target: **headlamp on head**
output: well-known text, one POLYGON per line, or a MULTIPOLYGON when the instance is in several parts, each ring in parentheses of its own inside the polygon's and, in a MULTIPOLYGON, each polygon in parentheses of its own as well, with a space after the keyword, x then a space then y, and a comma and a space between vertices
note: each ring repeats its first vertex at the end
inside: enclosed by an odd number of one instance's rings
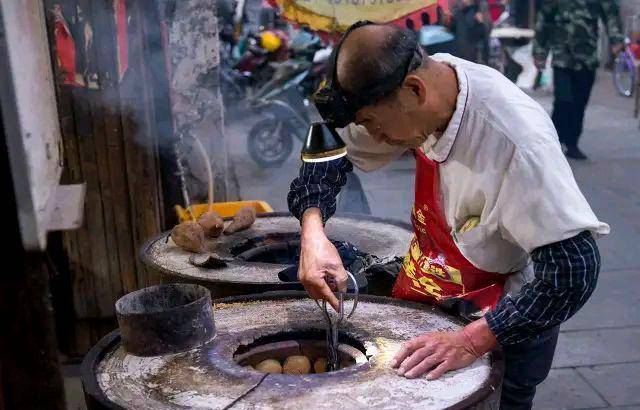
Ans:
MULTIPOLYGON (((413 52, 408 61, 403 61, 390 73, 383 79, 378 81, 354 95, 343 90, 338 81, 336 63, 342 44, 351 31, 364 26, 375 24, 369 21, 360 21, 351 26, 342 37, 332 52, 327 72, 327 78, 313 96, 313 101, 324 121, 321 126, 316 123, 311 125, 303 151, 303 160, 309 162, 309 159, 305 159, 305 150, 311 150, 311 146, 317 149, 325 144, 310 139, 327 137, 326 131, 330 130, 331 138, 345 145, 335 131, 335 128, 342 128, 355 121, 356 113, 362 108, 376 103, 393 92, 402 84, 408 73, 421 66, 423 59, 422 49, 412 33, 405 31, 401 32, 412 44, 413 52), (318 130, 322 128, 322 133, 318 130)), ((334 159, 334 152, 329 152, 324 158, 334 159)), ((326 149, 335 150, 334 144, 329 144, 326 149)), ((314 155, 318 155, 317 151, 314 155)))
POLYGON ((310 125, 307 136, 301 154, 302 161, 312 163, 321 162, 325 162, 337 159, 346 156, 347 152, 345 144, 333 126, 331 126, 324 122, 315 122, 310 125))

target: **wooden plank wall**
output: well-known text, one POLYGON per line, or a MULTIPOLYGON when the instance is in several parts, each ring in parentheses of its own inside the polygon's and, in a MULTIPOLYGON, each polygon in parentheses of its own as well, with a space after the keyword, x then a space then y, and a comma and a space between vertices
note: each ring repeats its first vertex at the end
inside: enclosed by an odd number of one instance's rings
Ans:
POLYGON ((158 135, 170 140, 172 132, 167 130, 168 118, 157 118, 156 113, 171 112, 164 107, 168 102, 157 98, 163 93, 157 88, 167 81, 158 77, 165 67, 149 67, 149 62, 162 63, 162 58, 152 54, 145 30, 147 24, 157 26, 158 22, 144 21, 154 14, 146 11, 155 4, 148 0, 127 1, 129 64, 124 77, 119 82, 113 0, 44 0, 47 11, 53 64, 58 79, 57 95, 65 154, 64 183, 87 182, 85 221, 83 228, 62 234, 62 247, 66 256, 76 318, 73 342, 65 349, 67 354, 82 354, 114 325, 114 303, 121 295, 139 288, 158 283, 159 279, 141 265, 137 257, 138 251, 145 242, 162 231, 166 221, 162 180, 168 170, 162 170, 159 152, 168 146, 159 147, 158 135), (98 87, 62 85, 63 74, 56 63, 54 32, 55 17, 52 10, 60 4, 65 19, 75 35, 77 55, 85 64, 80 64, 86 71, 85 76, 98 87), (82 36, 92 40, 83 42, 82 36))

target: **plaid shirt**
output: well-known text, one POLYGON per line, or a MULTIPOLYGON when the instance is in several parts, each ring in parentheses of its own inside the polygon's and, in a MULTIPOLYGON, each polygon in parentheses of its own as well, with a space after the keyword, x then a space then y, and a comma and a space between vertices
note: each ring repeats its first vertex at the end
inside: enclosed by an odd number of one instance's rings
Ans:
POLYGON ((349 160, 344 157, 333 161, 314 163, 304 163, 300 169, 299 175, 291 184, 290 191, 287 199, 290 212, 297 218, 301 220, 303 214, 308 208, 315 207, 320 209, 324 224, 335 213, 336 207, 336 198, 342 187, 346 184, 347 174, 353 170, 353 166, 349 160))
MULTIPOLYGON (((569 319, 583 306, 595 289, 600 268, 600 253, 591 232, 585 231, 574 237, 534 249, 531 254, 535 276, 533 281, 524 285, 517 295, 508 295, 501 299, 496 308, 485 315, 486 320, 501 345, 510 345, 524 341, 546 329, 553 327, 569 319)), ((292 183, 288 198, 289 209, 294 216, 300 219, 307 208, 314 207, 320 208, 324 223, 335 213, 337 195, 346 182, 347 173, 352 171, 352 165, 345 157, 337 160, 321 163, 304 163, 297 178, 292 183)))
POLYGON ((523 286, 519 294, 502 298, 495 309, 484 315, 490 327, 502 345, 514 344, 525 340, 544 330, 560 324, 570 318, 584 305, 595 289, 601 264, 599 250, 591 232, 585 231, 574 237, 535 249, 531 253, 535 276, 533 281, 523 286))

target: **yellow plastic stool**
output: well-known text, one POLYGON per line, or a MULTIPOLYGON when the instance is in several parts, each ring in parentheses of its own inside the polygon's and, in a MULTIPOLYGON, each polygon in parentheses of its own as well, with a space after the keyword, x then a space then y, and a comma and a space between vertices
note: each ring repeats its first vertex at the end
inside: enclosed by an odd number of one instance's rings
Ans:
MULTIPOLYGON (((274 212, 272 208, 266 201, 260 201, 254 200, 252 201, 243 201, 221 202, 212 204, 212 209, 223 217, 232 217, 240 208, 248 206, 253 207, 258 214, 274 212)), ((175 211, 180 223, 187 221, 192 220, 192 215, 196 219, 202 214, 208 211, 208 204, 195 204, 186 209, 179 205, 174 206, 175 211)))

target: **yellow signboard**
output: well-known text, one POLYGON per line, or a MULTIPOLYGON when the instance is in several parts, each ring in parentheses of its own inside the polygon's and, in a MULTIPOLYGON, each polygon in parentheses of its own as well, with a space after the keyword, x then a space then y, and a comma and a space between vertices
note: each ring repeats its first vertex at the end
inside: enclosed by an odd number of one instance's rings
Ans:
POLYGON ((276 0, 282 11, 285 18, 295 21, 301 24, 308 24, 312 29, 328 31, 342 31, 357 21, 366 20, 383 23, 392 21, 416 11, 436 4, 438 0, 276 0))

